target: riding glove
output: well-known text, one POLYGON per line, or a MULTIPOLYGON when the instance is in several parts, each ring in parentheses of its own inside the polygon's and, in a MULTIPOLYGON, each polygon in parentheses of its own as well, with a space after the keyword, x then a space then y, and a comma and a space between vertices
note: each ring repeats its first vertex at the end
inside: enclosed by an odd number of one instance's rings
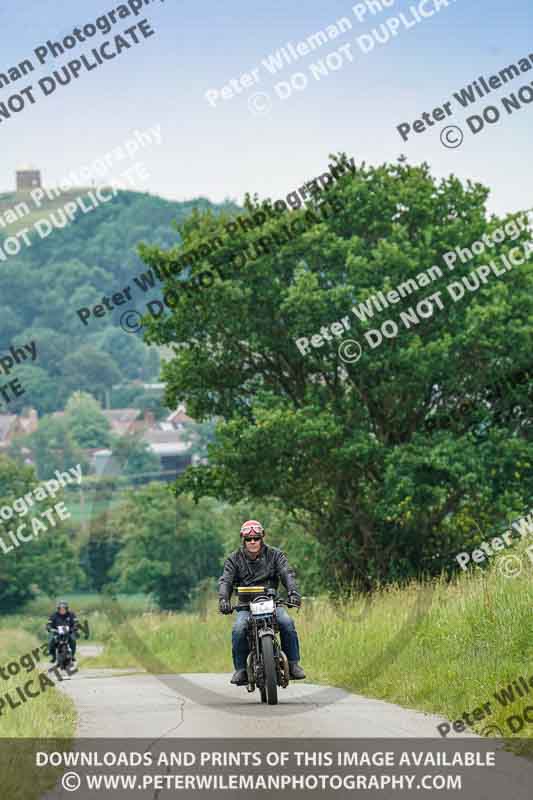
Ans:
POLYGON ((301 597, 299 593, 293 591, 293 592, 289 593, 288 596, 288 602, 292 605, 299 607, 301 607, 301 597))
POLYGON ((219 607, 220 613, 225 614, 230 614, 231 612, 231 605, 229 601, 225 598, 219 598, 219 607))

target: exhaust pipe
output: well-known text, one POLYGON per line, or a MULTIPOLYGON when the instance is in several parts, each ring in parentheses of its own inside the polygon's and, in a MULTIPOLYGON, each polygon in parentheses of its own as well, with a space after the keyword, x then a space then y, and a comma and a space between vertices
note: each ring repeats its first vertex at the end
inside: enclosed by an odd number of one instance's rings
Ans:
POLYGON ((246 665, 247 676, 248 680, 247 691, 251 692, 255 691, 255 687, 254 676, 252 666, 252 655, 251 651, 248 655, 246 665))
POLYGON ((288 687, 290 678, 289 665, 287 657, 283 650, 280 649, 280 660, 281 664, 282 680, 281 685, 283 689, 288 687))

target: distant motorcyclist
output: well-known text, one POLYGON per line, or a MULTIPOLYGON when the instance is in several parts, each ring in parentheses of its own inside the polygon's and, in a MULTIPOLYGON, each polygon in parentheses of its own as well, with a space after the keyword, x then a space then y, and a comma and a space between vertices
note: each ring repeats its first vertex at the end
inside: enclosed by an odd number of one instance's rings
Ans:
MULTIPOLYGON (((297 588, 294 570, 290 566, 284 553, 279 549, 264 544, 265 531, 259 521, 249 520, 242 525, 240 532, 242 546, 230 555, 224 563, 223 575, 219 578, 219 609, 222 614, 231 614, 231 594, 235 587, 260 585, 277 590, 279 579, 287 591, 289 604, 301 607, 301 597, 297 588)), ((241 686, 247 684, 246 662, 249 651, 247 634, 249 610, 238 611, 232 630, 232 654, 235 671, 230 682, 241 686)), ((295 679, 305 679, 305 672, 299 664, 300 657, 298 637, 293 619, 281 605, 276 608, 276 616, 280 631, 282 649, 285 653, 289 662, 290 678, 295 679)))
POLYGON ((53 664, 56 660, 57 638, 57 626, 69 626, 69 635, 68 640, 72 655, 72 663, 76 661, 75 657, 76 649, 76 638, 78 631, 79 624, 75 613, 69 610, 69 604, 65 601, 60 601, 57 606, 56 612, 51 614, 45 627, 49 633, 49 648, 50 660, 53 664))

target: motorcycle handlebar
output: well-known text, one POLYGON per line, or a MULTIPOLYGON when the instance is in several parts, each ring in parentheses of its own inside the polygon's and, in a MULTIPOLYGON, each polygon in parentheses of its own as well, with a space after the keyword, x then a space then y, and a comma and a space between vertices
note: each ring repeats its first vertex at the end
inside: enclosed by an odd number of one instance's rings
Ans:
MULTIPOLYGON (((71 632, 78 633, 80 629, 80 625, 76 625, 71 628, 69 628, 69 633, 71 632)), ((57 628, 53 626, 47 626, 47 630, 50 632, 58 632, 58 628, 57 628)))
MULTIPOLYGON (((231 607, 231 614, 235 611, 244 610, 248 610, 249 606, 249 603, 245 604, 241 604, 231 607)), ((275 601, 276 605, 284 605, 291 608, 299 608, 301 607, 295 604, 291 604, 286 601, 280 599, 275 601)))

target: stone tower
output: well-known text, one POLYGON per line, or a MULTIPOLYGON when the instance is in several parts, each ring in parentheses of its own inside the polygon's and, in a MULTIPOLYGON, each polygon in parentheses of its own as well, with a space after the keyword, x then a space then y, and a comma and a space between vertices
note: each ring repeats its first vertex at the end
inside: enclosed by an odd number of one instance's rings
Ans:
POLYGON ((19 192, 30 191, 35 188, 42 186, 40 170, 34 169, 30 167, 22 167, 16 171, 16 191, 19 192))

